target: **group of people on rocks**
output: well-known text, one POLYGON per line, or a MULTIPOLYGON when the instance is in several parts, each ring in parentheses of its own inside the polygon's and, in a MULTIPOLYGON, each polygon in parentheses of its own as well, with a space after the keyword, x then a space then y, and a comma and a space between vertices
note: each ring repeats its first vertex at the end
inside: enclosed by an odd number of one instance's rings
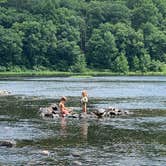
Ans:
POLYGON ((41 108, 40 107, 41 115, 44 117, 59 117, 59 116, 63 117, 67 116, 75 118, 88 118, 86 117, 94 118, 98 118, 111 117, 119 115, 127 115, 129 114, 128 111, 119 109, 113 107, 103 108, 97 108, 87 114, 87 107, 88 99, 88 95, 85 89, 84 91, 83 89, 81 97, 82 113, 80 114, 77 113, 72 110, 74 109, 66 107, 65 105, 67 101, 67 97, 64 96, 62 97, 61 98, 58 105, 54 104, 49 107, 41 108))
MULTIPOLYGON (((66 107, 65 104, 67 101, 67 97, 63 96, 60 100, 59 105, 60 112, 62 116, 63 117, 72 113, 72 110, 71 109, 66 107)), ((87 107, 88 99, 88 95, 85 89, 84 91, 83 89, 81 99, 82 108, 82 112, 86 114, 87 112, 87 107)))

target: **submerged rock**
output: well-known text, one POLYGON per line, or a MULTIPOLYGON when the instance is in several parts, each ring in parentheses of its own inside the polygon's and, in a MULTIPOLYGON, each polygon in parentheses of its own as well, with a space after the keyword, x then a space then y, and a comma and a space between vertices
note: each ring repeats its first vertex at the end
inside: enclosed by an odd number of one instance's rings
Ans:
POLYGON ((80 113, 79 115, 79 119, 93 119, 99 117, 97 115, 92 112, 88 112, 90 113, 80 113))
POLYGON ((39 152, 44 155, 48 155, 49 157, 50 153, 48 150, 43 150, 39 152))
POLYGON ((73 118, 79 118, 79 114, 77 113, 73 113, 71 114, 70 114, 66 117, 73 118))
POLYGON ((82 163, 79 161, 73 161, 73 165, 76 166, 82 166, 82 163))
POLYGON ((17 144, 15 143, 17 142, 13 141, 3 140, 5 141, 0 141, 0 146, 6 147, 10 148, 15 146, 17 144))
POLYGON ((81 157, 81 153, 79 151, 75 151, 71 153, 73 157, 81 157))
POLYGON ((6 90, 0 90, 0 96, 4 96, 9 95, 12 93, 6 90))
POLYGON ((89 117, 88 116, 88 114, 86 113, 80 113, 79 116, 80 119, 85 118, 89 117))

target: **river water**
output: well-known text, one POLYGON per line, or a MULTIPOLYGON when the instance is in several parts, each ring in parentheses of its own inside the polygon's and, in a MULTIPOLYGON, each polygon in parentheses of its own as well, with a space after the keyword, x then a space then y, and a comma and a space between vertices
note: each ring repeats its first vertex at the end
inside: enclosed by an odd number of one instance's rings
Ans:
POLYGON ((16 146, 10 148, 0 147, 0 165, 94 165, 99 166, 108 165, 127 165, 131 166, 144 165, 166 165, 166 77, 135 77, 120 76, 116 77, 94 77, 90 78, 58 77, 20 77, 0 78, 0 89, 4 89, 12 92, 12 96, 0 97, 0 140, 10 140, 16 142, 16 146), (68 96, 68 101, 67 105, 76 109, 80 110, 80 96, 83 89, 88 91, 89 97, 88 112, 95 108, 105 108, 111 106, 130 111, 130 115, 116 117, 109 119, 84 119, 80 120, 76 119, 42 119, 39 114, 38 109, 49 105, 52 103, 58 103, 60 96, 68 96))

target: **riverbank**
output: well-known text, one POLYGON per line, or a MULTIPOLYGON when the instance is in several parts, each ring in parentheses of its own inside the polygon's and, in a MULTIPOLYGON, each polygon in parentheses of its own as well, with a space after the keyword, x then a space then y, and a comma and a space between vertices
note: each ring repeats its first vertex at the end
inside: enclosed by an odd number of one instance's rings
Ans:
POLYGON ((136 72, 120 73, 115 73, 107 71, 90 71, 82 73, 67 72, 51 71, 28 71, 18 72, 14 72, 10 71, 12 72, 0 72, 0 77, 4 77, 17 76, 21 77, 24 76, 48 76, 65 77, 85 77, 102 76, 166 76, 166 72, 144 72, 146 73, 140 72, 136 72))

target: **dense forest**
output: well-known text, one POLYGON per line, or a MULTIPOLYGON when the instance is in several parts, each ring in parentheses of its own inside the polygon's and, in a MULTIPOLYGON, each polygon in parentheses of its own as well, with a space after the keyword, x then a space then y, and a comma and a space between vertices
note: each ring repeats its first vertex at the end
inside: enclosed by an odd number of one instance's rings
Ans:
POLYGON ((118 72, 139 71, 143 72, 152 71, 162 71, 162 66, 166 65, 166 0, 0 0, 0 71, 39 70, 47 70, 66 71, 83 72, 88 69, 97 70, 106 70, 114 72, 118 72))

